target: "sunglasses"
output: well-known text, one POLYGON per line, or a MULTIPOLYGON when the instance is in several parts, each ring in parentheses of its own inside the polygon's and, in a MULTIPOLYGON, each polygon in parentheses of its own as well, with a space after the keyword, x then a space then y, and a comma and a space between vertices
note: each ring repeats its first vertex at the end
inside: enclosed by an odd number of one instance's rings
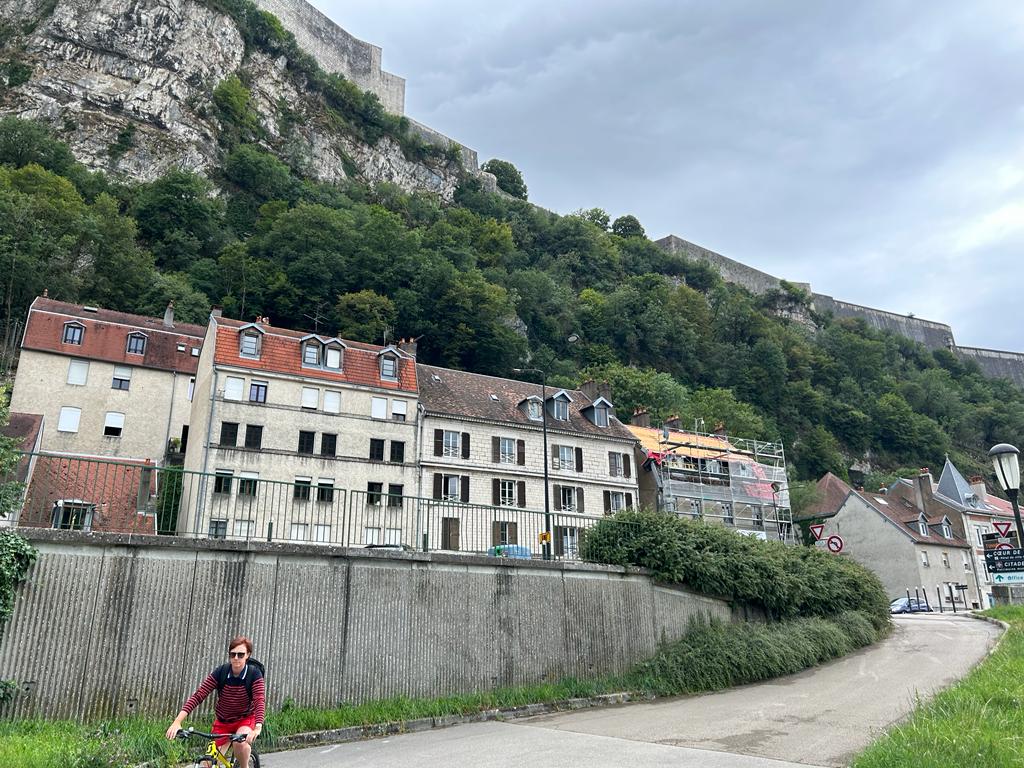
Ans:
POLYGON ((247 653, 246 651, 240 652, 234 652, 229 652, 229 657, 233 658, 237 658, 241 659, 246 657, 247 653))

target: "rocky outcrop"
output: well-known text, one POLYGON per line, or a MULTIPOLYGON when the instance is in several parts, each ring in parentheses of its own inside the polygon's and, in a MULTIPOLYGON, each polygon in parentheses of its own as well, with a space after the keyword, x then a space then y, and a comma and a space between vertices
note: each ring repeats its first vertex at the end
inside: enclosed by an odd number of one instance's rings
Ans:
POLYGON ((212 102, 214 87, 233 73, 249 85, 266 144, 313 178, 335 182, 352 174, 368 183, 391 182, 408 191, 429 190, 450 201, 463 171, 457 164, 409 160, 396 140, 385 136, 370 147, 330 119, 321 101, 289 72, 285 58, 274 60, 258 51, 248 50, 234 20, 194 0, 57 0, 0 0, 0 17, 30 31, 14 41, 19 59, 33 68, 29 80, 0 95, 0 111, 47 122, 87 167, 148 181, 175 167, 204 172, 221 162, 222 149, 217 141, 222 129, 212 102))

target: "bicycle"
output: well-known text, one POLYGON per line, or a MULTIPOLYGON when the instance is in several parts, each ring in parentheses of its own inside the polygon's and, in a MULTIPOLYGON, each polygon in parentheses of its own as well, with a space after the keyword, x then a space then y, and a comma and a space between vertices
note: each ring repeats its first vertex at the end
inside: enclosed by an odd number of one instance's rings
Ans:
MULTIPOLYGON (((237 743, 245 740, 245 734, 215 734, 198 731, 191 727, 178 731, 177 738, 185 740, 194 736, 209 739, 209 742, 206 753, 194 760, 195 768, 240 768, 233 753, 230 760, 217 746, 216 740, 227 737, 230 742, 237 743)), ((249 768, 261 768, 258 754, 252 748, 249 761, 249 768)))

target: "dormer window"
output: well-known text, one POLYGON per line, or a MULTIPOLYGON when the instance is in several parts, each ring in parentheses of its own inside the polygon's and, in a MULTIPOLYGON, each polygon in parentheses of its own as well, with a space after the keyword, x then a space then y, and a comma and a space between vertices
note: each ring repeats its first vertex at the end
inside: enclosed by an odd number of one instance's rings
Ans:
POLYGON ((608 422, 609 410, 607 406, 601 405, 594 408, 594 423, 600 427, 608 427, 608 422))
POLYGON ((947 539, 953 539, 953 534, 950 522, 947 518, 944 518, 942 522, 941 528, 943 537, 947 539))
POLYGON ((929 536, 929 529, 927 521, 925 517, 921 515, 918 520, 918 525, 919 531, 922 536, 929 536))
POLYGON ((542 403, 538 400, 530 400, 527 406, 528 418, 535 421, 539 421, 542 420, 542 403))
POLYGON ((145 355, 146 341, 147 341, 145 334, 139 333, 133 333, 128 335, 127 344, 127 354, 145 355))
POLYGON ((251 331, 245 331, 240 336, 240 344, 239 348, 241 356, 252 358, 258 358, 260 349, 260 336, 257 332, 251 331))
POLYGON ((62 339, 62 343, 77 345, 81 345, 84 334, 84 325, 74 322, 64 323, 62 339))
POLYGON ((340 370, 342 366, 342 348, 335 346, 328 346, 325 351, 325 367, 332 370, 340 370))
POLYGON ((380 375, 382 379, 393 381, 398 381, 398 360, 396 356, 392 355, 383 355, 380 359, 380 375))
POLYGON ((302 361, 304 366, 314 366, 319 367, 321 364, 321 358, 322 348, 320 344, 316 342, 306 342, 303 346, 303 354, 302 361))
POLYGON ((552 401, 552 409, 554 419, 562 421, 569 421, 569 405, 566 400, 557 398, 552 401))

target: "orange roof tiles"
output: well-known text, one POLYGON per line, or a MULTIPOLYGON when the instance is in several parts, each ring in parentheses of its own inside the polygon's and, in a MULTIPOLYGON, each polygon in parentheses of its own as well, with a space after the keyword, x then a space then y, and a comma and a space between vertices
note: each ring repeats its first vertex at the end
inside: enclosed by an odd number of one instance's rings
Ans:
POLYGON ((191 324, 176 323, 171 327, 164 326, 162 320, 103 309, 88 310, 81 306, 38 297, 30 308, 22 344, 23 349, 58 353, 85 359, 192 374, 197 370, 198 356, 192 355, 191 349, 200 348, 205 334, 205 327, 191 324), (81 344, 63 343, 64 325, 69 322, 76 322, 84 327, 81 344), (127 353, 128 335, 134 332, 141 332, 147 336, 144 355, 127 353), (185 345, 185 351, 178 351, 178 344, 185 345))
MULTIPOLYGON (((339 372, 319 368, 303 367, 302 362, 302 339, 315 335, 307 333, 225 318, 216 318, 215 365, 226 365, 254 370, 370 386, 386 389, 413 392, 417 391, 416 365, 414 359, 403 352, 398 352, 399 381, 381 379, 379 367, 379 354, 385 347, 355 342, 344 341, 342 368, 339 372), (240 329, 251 325, 263 332, 259 359, 242 357, 239 346, 240 329)), ((317 336, 322 340, 329 337, 317 336)))

